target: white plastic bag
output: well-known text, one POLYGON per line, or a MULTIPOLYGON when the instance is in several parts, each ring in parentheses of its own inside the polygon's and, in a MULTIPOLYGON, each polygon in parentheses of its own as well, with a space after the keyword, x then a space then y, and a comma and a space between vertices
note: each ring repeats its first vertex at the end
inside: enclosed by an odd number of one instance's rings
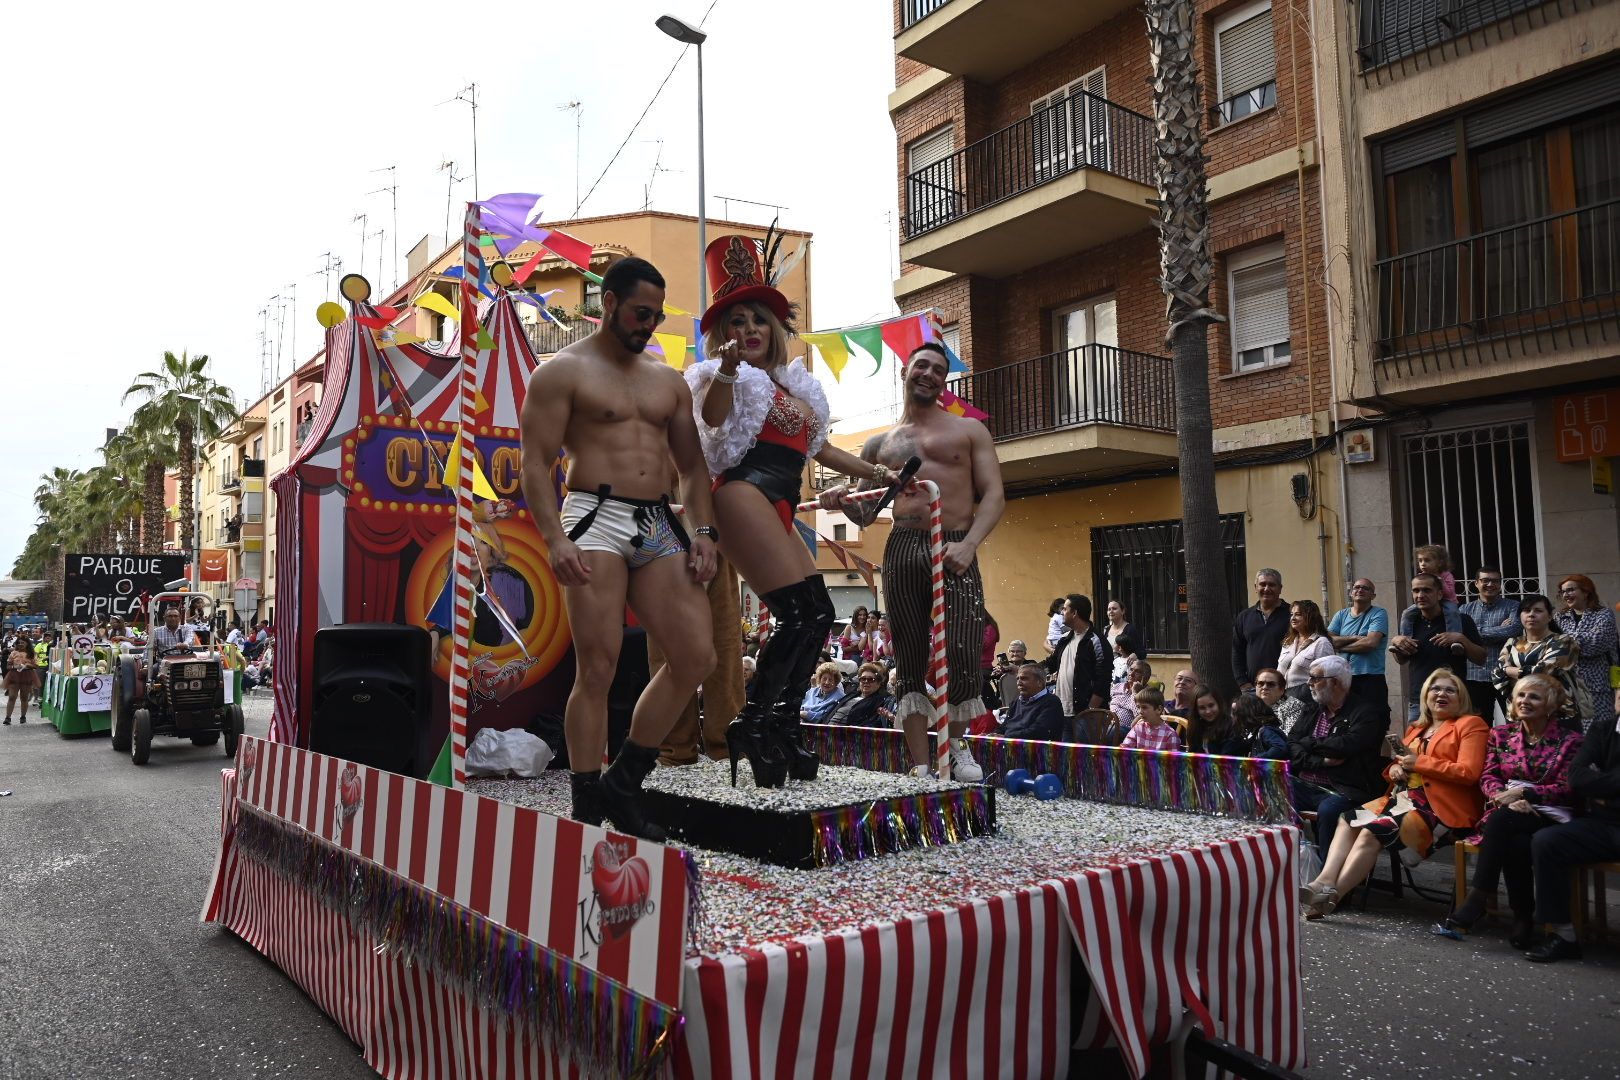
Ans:
POLYGON ((503 731, 487 728, 478 731, 467 751, 465 762, 468 776, 501 776, 538 777, 545 771, 554 755, 552 749, 541 739, 521 729, 503 731))

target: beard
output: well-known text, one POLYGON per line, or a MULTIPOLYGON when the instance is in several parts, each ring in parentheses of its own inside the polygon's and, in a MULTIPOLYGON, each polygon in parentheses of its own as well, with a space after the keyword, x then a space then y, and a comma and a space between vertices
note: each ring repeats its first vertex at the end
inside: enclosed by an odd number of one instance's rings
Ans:
POLYGON ((1312 686, 1310 689, 1311 698, 1319 705, 1326 705, 1331 704, 1332 694, 1330 687, 1326 686, 1312 686))
POLYGON ((640 353, 644 351, 650 339, 650 334, 624 328, 616 317, 610 325, 610 331, 623 346, 632 353, 640 353))

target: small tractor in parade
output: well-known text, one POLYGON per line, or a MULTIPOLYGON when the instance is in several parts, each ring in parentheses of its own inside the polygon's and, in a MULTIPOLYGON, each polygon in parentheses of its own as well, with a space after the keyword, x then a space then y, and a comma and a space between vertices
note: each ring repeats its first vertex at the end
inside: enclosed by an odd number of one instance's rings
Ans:
POLYGON ((116 752, 128 752, 135 765, 147 764, 154 736, 189 738, 195 746, 211 746, 223 740, 224 756, 233 759, 245 725, 242 709, 226 697, 226 660, 217 643, 199 642, 197 633, 188 630, 185 642, 160 647, 158 640, 164 612, 172 603, 184 614, 186 605, 205 604, 211 613, 212 601, 202 594, 163 591, 150 599, 147 641, 139 651, 118 657, 113 675, 111 745, 116 752))

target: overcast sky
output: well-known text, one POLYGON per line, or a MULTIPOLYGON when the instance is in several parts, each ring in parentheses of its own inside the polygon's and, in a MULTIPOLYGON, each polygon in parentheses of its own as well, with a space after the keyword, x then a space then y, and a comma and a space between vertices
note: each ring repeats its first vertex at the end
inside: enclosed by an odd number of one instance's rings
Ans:
MULTIPOLYGON (((469 105, 448 100, 478 82, 478 192, 540 191, 547 220, 565 221, 575 210, 575 113, 557 106, 581 101, 580 187, 586 216, 639 210, 650 181, 652 209, 696 212, 695 55, 689 53, 610 169, 610 160, 683 48, 652 25, 665 11, 696 24, 709 0, 617 0, 609 4, 512 7, 415 3, 94 3, 22 5, 7 18, 4 65, 18 98, 7 116, 8 165, 0 179, 7 252, 0 269, 12 312, 0 488, 0 573, 8 572, 36 518, 31 495, 43 471, 94 466, 106 427, 120 427, 133 406, 119 401, 135 373, 155 367, 165 349, 209 354, 217 377, 246 399, 260 391, 260 310, 282 308, 281 373, 317 347, 325 252, 356 270, 361 254, 360 212, 390 236, 366 241, 365 274, 376 283, 378 243, 386 244, 382 275, 392 283, 393 213, 386 187, 397 177, 399 276, 407 250, 424 235, 444 232, 447 159, 455 162, 457 201, 472 196, 472 131, 469 105), (296 315, 270 298, 296 294, 296 315)), ((813 4, 716 0, 704 26, 709 214, 723 214, 722 195, 785 206, 781 224, 814 232, 814 330, 893 314, 891 282, 896 269, 894 146, 885 97, 893 87, 892 11, 870 0, 826 0, 813 4)), ((848 415, 894 399, 888 377, 834 395, 834 413, 848 415)), ((731 203, 732 218, 766 222, 773 211, 731 203)))

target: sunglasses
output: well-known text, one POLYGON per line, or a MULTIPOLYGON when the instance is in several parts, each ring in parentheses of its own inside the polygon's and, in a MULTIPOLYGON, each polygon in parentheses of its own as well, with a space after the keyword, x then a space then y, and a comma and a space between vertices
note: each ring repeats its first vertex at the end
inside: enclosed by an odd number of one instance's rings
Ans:
POLYGON ((877 682, 879 677, 871 675, 863 675, 858 678, 858 682, 877 682))

